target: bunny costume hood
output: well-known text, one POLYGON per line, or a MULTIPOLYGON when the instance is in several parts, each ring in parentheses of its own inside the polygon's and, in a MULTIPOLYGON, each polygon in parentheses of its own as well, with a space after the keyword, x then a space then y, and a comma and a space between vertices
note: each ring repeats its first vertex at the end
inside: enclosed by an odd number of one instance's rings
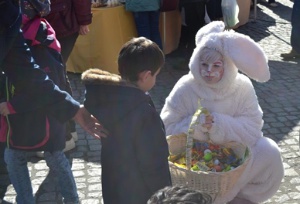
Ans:
POLYGON ((270 78, 270 74, 268 65, 268 61, 266 56, 260 45, 255 42, 248 36, 238 33, 234 31, 229 31, 225 30, 225 24, 221 21, 214 21, 198 31, 196 35, 196 47, 191 58, 189 66, 191 67, 192 73, 195 68, 195 64, 197 67, 197 60, 201 54, 204 48, 214 49, 224 56, 224 68, 228 69, 225 79, 230 75, 234 76, 238 69, 249 77, 259 82, 267 82, 270 78))
MULTIPOLYGON (((177 82, 167 99, 165 105, 162 110, 161 115, 166 125, 167 134, 174 134, 174 131, 187 132, 191 118, 198 106, 198 100, 201 99, 202 106, 209 109, 215 115, 215 119, 218 120, 219 105, 222 107, 222 112, 230 113, 233 117, 234 114, 241 114, 237 108, 247 104, 248 108, 253 108, 251 115, 257 117, 254 135, 261 135, 261 129, 263 124, 262 117, 262 111, 258 104, 257 98, 251 81, 249 77, 259 82, 265 82, 270 79, 270 75, 267 58, 261 47, 248 36, 231 31, 225 31, 225 24, 221 21, 213 21, 199 30, 196 36, 196 46, 190 60, 189 65, 191 71, 177 82), (205 51, 205 49, 212 49, 221 54, 223 63, 224 72, 222 78, 217 83, 209 84, 202 78, 199 70, 200 64, 200 57, 205 51), (187 115, 187 119, 182 126, 176 123, 176 127, 168 126, 169 121, 176 120, 176 117, 168 117, 173 114, 172 108, 176 109, 176 112, 181 112, 181 105, 183 105, 182 114, 187 115), (218 104, 214 105, 215 101, 218 104)), ((219 136, 215 138, 220 142, 224 142, 226 135, 219 136)), ((215 133, 218 131, 219 127, 213 127, 211 131, 215 133)), ((251 143, 252 146, 257 140, 253 140, 251 143)))
POLYGON ((227 89, 234 81, 237 76, 239 70, 251 78, 259 82, 265 82, 270 79, 270 75, 267 58, 262 49, 262 48, 249 37, 245 35, 237 33, 233 31, 225 31, 225 24, 221 21, 214 21, 199 30, 196 36, 196 47, 190 60, 189 66, 191 70, 191 73, 197 82, 212 89, 227 89), (202 78, 199 71, 199 66, 200 62, 199 58, 205 48, 216 50, 223 56, 224 74, 221 80, 215 84, 207 84, 202 78))
POLYGON ((161 117, 165 125, 167 135, 174 135, 188 132, 192 117, 198 107, 198 101, 201 100, 201 105, 208 110, 213 117, 212 127, 209 129, 205 128, 201 123, 195 127, 193 138, 200 140, 212 140, 213 143, 222 144, 232 141, 238 142, 247 145, 252 153, 252 157, 237 184, 228 194, 215 200, 214 204, 225 203, 230 201, 237 195, 253 202, 263 202, 275 194, 279 187, 283 173, 283 167, 279 149, 275 142, 264 137, 262 132, 263 122, 263 113, 259 105, 255 91, 250 78, 259 82, 265 82, 270 79, 270 75, 267 58, 260 46, 247 36, 233 31, 224 31, 225 27, 224 23, 220 21, 214 21, 200 29, 196 35, 196 47, 189 62, 190 72, 179 79, 167 98, 161 112, 161 117), (210 48, 221 54, 224 71, 222 78, 217 83, 209 84, 201 77, 199 68, 201 63, 200 59, 203 54, 214 54, 214 52, 205 52, 210 48), (248 185, 250 181, 252 185, 248 185))

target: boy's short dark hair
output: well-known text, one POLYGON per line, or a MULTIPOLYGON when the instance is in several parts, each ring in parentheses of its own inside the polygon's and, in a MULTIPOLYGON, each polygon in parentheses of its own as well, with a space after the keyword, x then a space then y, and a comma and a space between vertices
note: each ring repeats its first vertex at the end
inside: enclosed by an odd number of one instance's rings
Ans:
POLYGON ((151 71, 151 75, 155 74, 158 69, 162 67, 165 61, 164 54, 157 44, 148 39, 144 37, 139 37, 137 38, 133 38, 129 41, 123 45, 119 54, 118 61, 118 66, 119 72, 122 78, 129 81, 134 82, 138 81, 138 74, 142 72, 147 70, 151 71))
POLYGON ((176 185, 177 186, 168 186, 158 191, 148 200, 147 204, 212 204, 212 198, 209 194, 199 191, 191 189, 188 188, 184 186, 180 186, 176 185))

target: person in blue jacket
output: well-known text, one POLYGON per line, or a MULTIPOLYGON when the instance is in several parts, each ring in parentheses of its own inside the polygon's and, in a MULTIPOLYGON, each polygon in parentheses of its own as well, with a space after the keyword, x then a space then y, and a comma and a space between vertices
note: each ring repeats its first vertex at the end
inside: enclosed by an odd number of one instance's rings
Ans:
MULTIPOLYGON (((5 93, 5 98, 0 101, 0 112, 1 116, 0 137, 0 142, 6 142, 5 159, 10 179, 17 193, 17 203, 21 204, 24 203, 28 204, 35 203, 32 191, 26 158, 26 152, 40 150, 47 151, 47 164, 57 171, 61 186, 66 185, 70 185, 65 189, 61 189, 65 202, 79 203, 78 199, 75 182, 70 168, 64 168, 63 165, 70 165, 62 152, 65 144, 65 139, 60 134, 64 133, 63 124, 67 121, 72 118, 85 130, 90 134, 98 138, 106 136, 106 131, 92 115, 78 102, 70 96, 67 92, 60 90, 34 60, 21 31, 21 18, 19 5, 17 0, 0 0, 0 68, 9 82, 7 85, 9 91, 5 93)), ((3 89, 0 93, 3 94, 3 89)))
POLYGON ((138 36, 142 36, 147 38, 153 41, 154 42, 162 49, 162 43, 159 29, 160 5, 160 1, 162 0, 126 0, 125 5, 125 7, 127 11, 131 11, 133 14, 138 34, 138 36))
POLYGON ((168 162, 169 151, 163 123, 155 108, 150 96, 147 93, 155 84, 156 77, 164 63, 164 54, 155 43, 150 40, 143 37, 139 37, 131 40, 124 45, 120 52, 118 60, 119 71, 121 76, 104 71, 96 68, 85 71, 82 75, 82 80, 86 87, 86 92, 84 104, 88 111, 91 113, 106 127, 110 134, 105 140, 102 140, 101 158, 102 170, 102 191, 104 203, 111 204, 146 204, 148 199, 158 190, 166 186, 171 186, 171 181, 168 162))

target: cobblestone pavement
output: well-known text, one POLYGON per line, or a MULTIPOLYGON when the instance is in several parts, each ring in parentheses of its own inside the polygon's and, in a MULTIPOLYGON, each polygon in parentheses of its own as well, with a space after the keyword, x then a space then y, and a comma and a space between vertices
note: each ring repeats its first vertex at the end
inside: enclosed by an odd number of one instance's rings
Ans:
MULTIPOLYGON (((268 4, 258 1, 257 14, 256 21, 252 9, 249 23, 237 29, 237 31, 248 35, 260 44, 268 55, 271 74, 271 80, 263 84, 253 82, 264 114, 265 125, 263 129, 264 135, 273 139, 277 142, 281 149, 285 170, 285 176, 277 193, 265 203, 291 203, 295 204, 300 203, 300 150, 299 152, 300 108, 299 104, 300 100, 300 84, 298 81, 300 77, 300 69, 299 60, 289 61, 283 61, 280 57, 280 53, 290 51, 290 36, 291 28, 290 21, 291 9, 293 2, 289 0, 276 0, 279 6, 275 8, 266 6, 268 4)), ((76 181, 80 198, 82 204, 95 204, 102 203, 101 195, 101 174, 100 153, 101 143, 90 136, 77 125, 77 130, 79 138, 76 144, 76 149, 71 151, 67 154, 72 164, 72 168, 76 181)), ((48 169, 44 160, 30 155, 28 166, 29 166, 32 183, 37 203, 43 203, 47 204, 56 203, 62 203, 62 199, 55 184, 55 176, 48 169)), ((175 70, 174 66, 182 61, 181 57, 167 57, 166 66, 158 77, 156 88, 150 91, 158 111, 162 108, 165 99, 176 82, 186 71, 175 70)), ((75 74, 69 73, 69 77, 73 88, 75 98, 82 102, 83 100, 84 88, 80 81, 80 74, 75 74)), ((12 186, 10 186, 5 198, 6 201, 14 203, 15 197, 15 192, 12 186)))

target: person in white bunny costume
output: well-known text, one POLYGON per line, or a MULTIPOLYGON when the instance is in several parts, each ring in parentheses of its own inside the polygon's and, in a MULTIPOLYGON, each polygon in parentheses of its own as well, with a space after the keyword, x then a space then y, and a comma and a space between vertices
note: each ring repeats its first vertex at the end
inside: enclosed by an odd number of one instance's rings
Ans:
POLYGON ((263 124, 263 113, 258 101, 253 85, 249 77, 259 82, 267 82, 270 78, 270 74, 268 64, 268 60, 264 52, 260 46, 247 36, 233 31, 225 31, 225 24, 221 21, 214 21, 201 28, 196 35, 196 46, 190 60, 189 64, 190 72, 182 77, 176 84, 166 100, 166 102, 161 112, 161 117, 165 125, 167 135, 173 135, 188 132, 192 117, 198 107, 198 100, 201 99, 201 105, 209 111, 209 115, 200 115, 200 123, 196 126, 194 135, 195 139, 202 140, 207 140, 210 138, 214 143, 221 144, 231 141, 235 141, 247 145, 250 149, 252 156, 245 170, 232 190, 222 198, 218 198, 214 203, 257 203, 265 201, 272 197, 278 190, 284 174, 283 164, 279 148, 273 140, 263 136, 262 130, 263 124), (239 73, 238 70, 244 73, 239 73))

